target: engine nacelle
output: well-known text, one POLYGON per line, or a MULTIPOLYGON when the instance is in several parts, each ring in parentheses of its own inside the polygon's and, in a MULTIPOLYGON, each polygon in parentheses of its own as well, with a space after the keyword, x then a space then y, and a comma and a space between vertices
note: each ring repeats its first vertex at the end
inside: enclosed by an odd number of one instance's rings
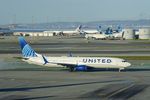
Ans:
POLYGON ((75 67, 75 71, 86 71, 88 69, 87 66, 83 65, 79 65, 75 67))

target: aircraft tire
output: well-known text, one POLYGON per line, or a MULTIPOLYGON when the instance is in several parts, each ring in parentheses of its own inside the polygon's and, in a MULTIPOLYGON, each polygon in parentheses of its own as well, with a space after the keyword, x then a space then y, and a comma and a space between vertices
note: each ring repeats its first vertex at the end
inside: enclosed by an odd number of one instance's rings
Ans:
POLYGON ((74 67, 70 67, 69 70, 71 72, 75 71, 74 70, 74 67))

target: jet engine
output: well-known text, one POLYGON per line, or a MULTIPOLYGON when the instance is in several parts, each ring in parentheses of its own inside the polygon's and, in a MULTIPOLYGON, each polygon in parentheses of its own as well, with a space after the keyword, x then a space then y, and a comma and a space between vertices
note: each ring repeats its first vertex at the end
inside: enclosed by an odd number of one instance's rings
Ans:
POLYGON ((76 72, 77 71, 87 71, 88 67, 87 69, 87 66, 83 65, 79 65, 74 68, 76 72))

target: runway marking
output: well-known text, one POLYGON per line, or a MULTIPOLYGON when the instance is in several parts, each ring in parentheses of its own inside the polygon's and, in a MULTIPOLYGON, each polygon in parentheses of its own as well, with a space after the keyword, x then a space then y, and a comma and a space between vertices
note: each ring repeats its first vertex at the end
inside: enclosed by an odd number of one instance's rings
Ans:
POLYGON ((133 84, 132 84, 128 86, 118 90, 118 91, 115 92, 108 96, 108 98, 112 97, 112 96, 117 94, 135 85, 133 84))
POLYGON ((120 100, 124 99, 122 100, 126 99, 125 100, 132 97, 141 92, 148 87, 150 86, 148 85, 142 84, 140 85, 134 84, 131 82, 132 83, 127 84, 129 83, 116 84, 112 84, 106 85, 106 86, 96 90, 92 92, 87 93, 82 96, 78 97, 79 98, 93 98, 98 99, 96 98, 107 99, 113 100, 120 99, 118 100, 122 99, 120 100))

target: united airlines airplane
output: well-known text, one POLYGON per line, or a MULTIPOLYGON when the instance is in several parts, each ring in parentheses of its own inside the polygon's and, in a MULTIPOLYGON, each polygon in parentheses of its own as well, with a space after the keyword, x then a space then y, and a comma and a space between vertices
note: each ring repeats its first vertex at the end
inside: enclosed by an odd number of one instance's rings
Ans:
MULTIPOLYGON (((80 31, 85 34, 97 34, 103 32, 101 30, 101 26, 99 26, 97 30, 81 30, 80 31)), ((81 29, 83 27, 79 28, 81 29)))
POLYGON ((76 29, 71 31, 72 30, 66 30, 62 31, 62 33, 67 34, 79 34, 81 31, 81 27, 83 26, 79 25, 76 29))
POLYGON ((119 71, 124 69, 125 68, 130 66, 131 64, 125 60, 124 59, 108 57, 72 57, 74 56, 66 57, 49 57, 36 53, 29 45, 25 40, 23 37, 19 37, 19 39, 18 37, 19 43, 21 47, 23 57, 23 61, 25 61, 31 64, 35 64, 44 66, 53 67, 66 67, 70 69, 70 71, 85 71, 95 68, 118 68, 119 70, 119 71))

